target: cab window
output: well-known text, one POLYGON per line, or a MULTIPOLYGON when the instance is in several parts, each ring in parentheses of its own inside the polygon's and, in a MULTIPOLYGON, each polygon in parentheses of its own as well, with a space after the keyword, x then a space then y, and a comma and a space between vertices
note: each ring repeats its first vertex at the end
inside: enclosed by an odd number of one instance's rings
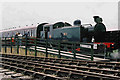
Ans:
POLYGON ((50 27, 46 26, 48 27, 44 27, 44 31, 50 31, 50 27))

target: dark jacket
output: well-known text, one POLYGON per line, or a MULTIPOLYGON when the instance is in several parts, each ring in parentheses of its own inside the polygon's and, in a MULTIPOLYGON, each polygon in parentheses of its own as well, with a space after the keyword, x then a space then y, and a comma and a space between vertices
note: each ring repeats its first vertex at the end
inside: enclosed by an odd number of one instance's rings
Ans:
POLYGON ((102 23, 97 23, 94 28, 94 34, 95 42, 103 42, 105 37, 104 34, 106 32, 106 28, 104 24, 102 23))
POLYGON ((106 28, 104 24, 102 23, 97 23, 94 28, 94 32, 105 32, 106 30, 106 28))

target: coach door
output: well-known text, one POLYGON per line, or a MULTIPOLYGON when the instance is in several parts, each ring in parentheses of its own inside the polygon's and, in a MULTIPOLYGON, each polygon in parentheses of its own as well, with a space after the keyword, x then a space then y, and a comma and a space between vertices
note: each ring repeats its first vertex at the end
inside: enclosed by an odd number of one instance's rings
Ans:
POLYGON ((36 33, 37 38, 42 38, 43 37, 41 33, 43 31, 43 27, 45 24, 49 24, 47 23, 41 23, 41 24, 37 26, 37 35, 36 33))
POLYGON ((50 27, 49 26, 45 26, 47 27, 44 27, 45 35, 45 39, 48 39, 48 32, 50 31, 50 27))

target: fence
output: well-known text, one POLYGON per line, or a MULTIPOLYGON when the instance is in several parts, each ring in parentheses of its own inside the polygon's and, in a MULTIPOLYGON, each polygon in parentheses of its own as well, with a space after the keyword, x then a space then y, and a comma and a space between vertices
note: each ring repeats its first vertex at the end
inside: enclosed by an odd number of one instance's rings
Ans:
MULTIPOLYGON (((30 50, 34 52, 34 56, 36 57, 38 56, 38 52, 42 52, 40 54, 44 53, 44 57, 48 57, 48 55, 54 55, 58 57, 59 58, 65 57, 68 58, 76 59, 91 60, 93 61, 94 59, 94 47, 92 43, 84 43, 76 42, 64 41, 56 40, 44 39, 36 38, 26 37, 19 39, 20 38, 18 38, 6 37, 2 38, 2 45, 4 53, 7 53, 7 48, 9 48, 10 53, 13 53, 13 47, 15 52, 16 51, 17 54, 21 53, 20 52, 20 48, 24 49, 24 55, 28 56, 26 55, 28 55, 28 50, 30 50)), ((104 56, 106 52, 104 49, 104 56)))

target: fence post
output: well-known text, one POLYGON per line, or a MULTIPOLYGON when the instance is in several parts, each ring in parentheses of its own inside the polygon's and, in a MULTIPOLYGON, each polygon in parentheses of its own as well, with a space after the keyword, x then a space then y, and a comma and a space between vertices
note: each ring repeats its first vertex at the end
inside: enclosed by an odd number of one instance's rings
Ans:
POLYGON ((19 38, 17 38, 17 54, 19 54, 19 38))
POLYGON ((76 52, 75 49, 76 51, 76 46, 74 42, 73 45, 73 47, 74 59, 76 59, 76 52))
POLYGON ((94 60, 93 55, 94 54, 93 43, 91 46, 91 61, 93 61, 94 60))
POLYGON ((11 54, 12 52, 12 36, 11 38, 11 54))
POLYGON ((6 45, 7 47, 6 36, 5 38, 5 53, 7 52, 6 45))
POLYGON ((36 49, 37 49, 36 45, 37 47, 37 38, 35 38, 35 57, 37 56, 37 50, 36 49))
POLYGON ((25 54, 27 57, 27 36, 26 34, 25 41, 25 54))
POLYGON ((107 49, 105 43, 104 46, 104 59, 109 56, 107 56, 108 54, 107 53, 107 49))
POLYGON ((47 50, 48 46, 48 39, 46 39, 46 57, 48 57, 48 48, 47 50))
POLYGON ((59 57, 60 59, 61 57, 60 51, 61 49, 61 41, 58 42, 58 47, 59 51, 58 49, 59 57))

